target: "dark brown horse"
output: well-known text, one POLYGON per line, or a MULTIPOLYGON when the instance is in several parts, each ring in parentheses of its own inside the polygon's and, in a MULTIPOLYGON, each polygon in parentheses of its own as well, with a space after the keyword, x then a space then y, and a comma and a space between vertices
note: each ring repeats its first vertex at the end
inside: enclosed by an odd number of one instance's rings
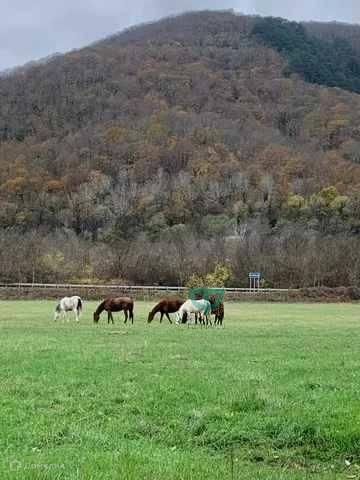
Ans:
POLYGON ((209 299, 211 306, 211 314, 215 316, 215 319, 214 323, 215 327, 217 325, 222 326, 224 318, 224 303, 220 301, 216 301, 218 300, 216 296, 217 295, 210 295, 209 299))
POLYGON ((214 325, 216 326, 217 325, 221 326, 223 325, 224 315, 224 305, 223 303, 219 303, 221 304, 211 306, 211 312, 215 317, 214 325))
POLYGON ((148 316, 148 323, 151 323, 156 313, 160 312, 160 322, 161 324, 164 314, 165 314, 169 322, 172 323, 170 318, 169 313, 174 313, 178 311, 181 306, 184 302, 184 300, 179 298, 164 298, 152 309, 148 316))
POLYGON ((112 312, 116 312, 123 311, 125 316, 124 322, 126 325, 128 318, 128 313, 132 324, 133 324, 134 320, 133 311, 134 307, 134 303, 132 299, 128 297, 120 297, 116 298, 108 298, 101 302, 95 312, 93 317, 95 323, 98 323, 101 314, 104 310, 108 312, 108 325, 110 322, 110 320, 114 323, 112 312))

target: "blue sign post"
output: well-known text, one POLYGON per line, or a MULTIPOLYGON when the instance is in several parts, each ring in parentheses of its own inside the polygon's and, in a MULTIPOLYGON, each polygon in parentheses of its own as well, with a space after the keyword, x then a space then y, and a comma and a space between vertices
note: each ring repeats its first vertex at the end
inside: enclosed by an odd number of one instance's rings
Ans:
POLYGON ((250 290, 255 290, 260 289, 260 285, 261 273, 259 272, 250 272, 248 276, 249 276, 249 280, 250 290))

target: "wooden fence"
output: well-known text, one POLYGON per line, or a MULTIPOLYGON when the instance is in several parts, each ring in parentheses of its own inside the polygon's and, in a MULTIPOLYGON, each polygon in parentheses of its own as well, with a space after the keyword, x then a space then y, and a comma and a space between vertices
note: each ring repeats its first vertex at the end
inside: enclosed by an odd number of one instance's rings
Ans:
MULTIPOLYGON (((172 295, 186 298, 188 294, 187 287, 165 286, 147 286, 80 284, 56 284, 26 283, 0 283, 0 299, 4 300, 17 299, 56 299, 66 296, 78 294, 86 300, 98 300, 108 297, 113 297, 125 295, 131 296, 136 300, 153 300, 172 295)), ((225 301, 238 300, 292 302, 344 302, 360 300, 360 287, 347 287, 329 288, 325 287, 294 289, 273 289, 225 288, 225 301)))
MULTIPOLYGON (((27 283, 0 283, 0 298, 56 298, 72 294, 77 294, 89 299, 97 299, 108 296, 130 295, 137 299, 148 299, 157 298, 170 295, 177 295, 185 297, 188 289, 185 287, 163 286, 145 286, 84 284, 57 284, 27 283)), ((279 300, 288 298, 290 289, 260 289, 238 288, 225 288, 225 296, 227 300, 233 300, 240 299, 245 297, 254 296, 263 298, 274 297, 279 300)))

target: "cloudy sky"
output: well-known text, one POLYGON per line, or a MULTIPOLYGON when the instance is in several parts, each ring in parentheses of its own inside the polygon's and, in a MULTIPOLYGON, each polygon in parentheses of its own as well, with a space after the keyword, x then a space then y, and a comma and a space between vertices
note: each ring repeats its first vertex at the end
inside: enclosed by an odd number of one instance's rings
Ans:
POLYGON ((0 70, 22 64, 28 61, 44 57, 55 52, 62 52, 81 47, 136 23, 157 19, 167 15, 192 10, 207 9, 224 9, 233 8, 237 11, 245 13, 280 16, 291 19, 302 20, 342 21, 360 24, 360 0, 303 0, 298 2, 290 0, 134 0, 130 1, 120 0, 63 0, 54 2, 53 0, 0 0, 1 15, 0 32, 0 70))

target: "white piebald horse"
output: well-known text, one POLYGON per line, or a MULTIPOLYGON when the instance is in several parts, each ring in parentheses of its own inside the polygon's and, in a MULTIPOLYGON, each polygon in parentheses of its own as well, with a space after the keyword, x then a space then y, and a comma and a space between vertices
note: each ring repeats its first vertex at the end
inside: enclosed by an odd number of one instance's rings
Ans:
POLYGON ((184 303, 176 313, 176 323, 179 324, 183 323, 184 314, 186 313, 187 317, 187 322, 189 326, 194 321, 191 314, 198 314, 206 320, 206 325, 212 325, 211 318, 210 319, 211 311, 211 305, 209 301, 204 299, 196 300, 189 300, 184 303))
POLYGON ((67 321, 69 321, 69 317, 66 314, 71 311, 74 312, 76 320, 78 323, 81 312, 82 312, 83 302, 79 296, 74 296, 70 297, 65 297, 61 299, 55 309, 55 313, 54 318, 55 322, 60 316, 64 319, 67 318, 67 321))

